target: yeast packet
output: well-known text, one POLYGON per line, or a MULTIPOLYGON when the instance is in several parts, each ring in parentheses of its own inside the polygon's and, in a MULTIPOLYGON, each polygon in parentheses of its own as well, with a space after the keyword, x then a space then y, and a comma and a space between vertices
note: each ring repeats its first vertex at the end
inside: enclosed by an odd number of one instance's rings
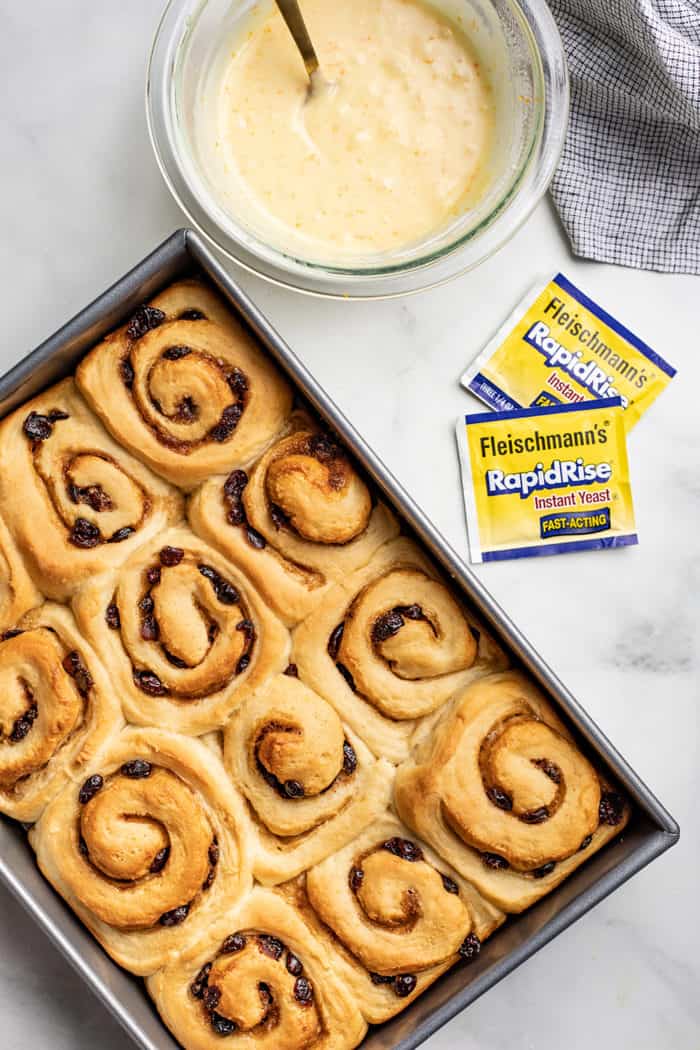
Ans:
POLYGON ((562 404, 582 404, 590 400, 619 396, 624 412, 625 427, 628 432, 670 382, 676 371, 661 356, 560 273, 537 286, 526 295, 459 380, 463 386, 496 411, 562 404))
POLYGON ((457 431, 471 559, 474 563, 633 545, 637 540, 627 454, 624 410, 619 397, 575 405, 556 406, 467 415, 458 421, 457 431))

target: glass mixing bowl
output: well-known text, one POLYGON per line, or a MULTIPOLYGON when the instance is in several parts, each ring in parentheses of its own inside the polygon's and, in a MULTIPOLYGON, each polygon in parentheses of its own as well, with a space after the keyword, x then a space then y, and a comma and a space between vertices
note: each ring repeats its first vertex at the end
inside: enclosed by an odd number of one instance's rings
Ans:
POLYGON ((235 262, 270 281, 308 293, 345 298, 380 298, 406 294, 441 284, 478 265, 511 238, 546 191, 558 161, 566 129, 569 95, 567 69, 560 37, 544 0, 427 0, 442 11, 469 24, 472 37, 488 55, 499 111, 500 157, 487 188, 475 207, 418 242, 341 262, 326 263, 298 257, 271 244, 242 217, 233 217, 222 208, 197 161, 193 138, 197 90, 224 33, 230 34, 234 25, 249 18, 253 8, 272 4, 272 0, 170 0, 157 30, 149 62, 147 86, 147 114, 151 139, 160 169, 175 199, 198 230, 235 262))

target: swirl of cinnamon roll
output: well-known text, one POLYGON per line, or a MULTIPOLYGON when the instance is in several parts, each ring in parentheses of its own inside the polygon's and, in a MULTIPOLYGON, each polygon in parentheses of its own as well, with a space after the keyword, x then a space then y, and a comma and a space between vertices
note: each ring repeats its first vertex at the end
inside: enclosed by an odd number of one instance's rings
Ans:
POLYGON ((141 548, 119 572, 102 574, 83 588, 74 601, 75 614, 85 634, 92 640, 117 684, 128 719, 139 724, 157 724, 196 735, 220 728, 240 701, 288 663, 289 633, 267 608, 245 576, 185 528, 169 530, 141 548))
POLYGON ((49 804, 30 834, 40 868, 116 961, 138 975, 149 975, 166 962, 169 956, 205 931, 225 901, 232 901, 251 884, 247 821, 242 804, 215 755, 204 744, 165 730, 126 728, 91 767, 81 784, 71 784, 49 804))
POLYGON ((22 559, 11 535, 4 522, 0 518, 0 633, 15 626, 18 620, 30 609, 41 604, 41 596, 26 570, 22 559))
POLYGON ((0 426, 0 495, 4 517, 34 580, 45 595, 58 600, 66 600, 84 580, 102 570, 124 562, 134 548, 180 517, 183 498, 113 441, 79 395, 72 379, 65 379, 10 415, 0 426))
POLYGON ((447 969, 461 959, 474 958, 483 942, 505 917, 426 846, 411 836, 407 829, 391 815, 385 815, 348 844, 307 872, 305 890, 299 884, 289 891, 318 936, 325 940, 332 950, 340 976, 348 983, 366 1020, 376 1024, 396 1014, 447 969))
POLYGON ((75 376, 80 390, 114 436, 156 472, 182 488, 192 488, 208 476, 251 463, 279 431, 291 409, 292 394, 288 384, 262 354, 254 340, 212 290, 192 279, 173 285, 150 302, 140 307, 123 327, 108 336, 80 364, 75 376))
POLYGON ((510 912, 519 912, 544 895, 621 828, 627 820, 628 809, 622 797, 608 789, 537 688, 523 674, 512 672, 484 678, 468 687, 430 740, 426 740, 397 774, 395 802, 402 818, 496 905, 510 912))
POLYGON ((320 431, 302 412, 293 414, 286 434, 268 449, 249 474, 237 469, 226 478, 215 478, 205 483, 189 502, 188 513, 192 528, 248 572, 273 610, 290 626, 302 619, 317 605, 332 584, 366 563, 382 544, 398 535, 398 522, 383 504, 375 504, 366 485, 345 452, 334 440, 320 431))
POLYGON ((98 659, 79 633, 70 612, 65 608, 49 603, 27 614, 17 627, 4 633, 0 640, 0 811, 24 822, 35 822, 48 801, 89 764, 122 725, 120 708, 98 659))
POLYGON ((264 884, 286 881, 348 841, 383 812, 388 804, 394 768, 383 759, 376 760, 366 746, 344 725, 333 707, 295 677, 293 666, 284 674, 272 679, 237 709, 225 730, 224 760, 233 780, 249 801, 258 840, 254 873, 264 884))
POLYGON ((148 979, 147 986, 164 1021, 178 1041, 191 1050, 211 1050, 220 1046, 223 1036, 232 1050, 350 1050, 360 1044, 367 1027, 343 984, 334 975, 323 950, 293 907, 278 895, 257 887, 238 908, 230 909, 202 943, 193 942, 191 951, 148 979))
POLYGON ((293 658, 304 680, 335 707, 347 723, 364 739, 374 753, 398 762, 405 758, 420 722, 440 708, 466 682, 506 665, 508 659, 479 622, 457 602, 427 558, 409 539, 401 538, 383 546, 367 565, 330 590, 315 611, 294 630, 293 658))

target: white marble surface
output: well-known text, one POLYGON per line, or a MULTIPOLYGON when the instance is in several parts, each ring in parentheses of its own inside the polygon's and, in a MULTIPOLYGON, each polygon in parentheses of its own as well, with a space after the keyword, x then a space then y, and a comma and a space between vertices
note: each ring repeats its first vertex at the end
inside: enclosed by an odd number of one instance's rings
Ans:
MULTIPOLYGON (((700 372, 697 339, 700 278, 656 275, 573 261, 551 207, 545 201, 509 246, 478 271, 442 289, 402 302, 363 305, 310 301, 241 275, 242 283, 461 553, 467 552, 453 432, 454 417, 472 403, 455 383, 459 372, 537 274, 559 268, 599 298, 679 367, 679 376, 630 438, 640 546, 625 550, 481 566, 478 574, 676 816, 685 831, 680 844, 430 1040, 430 1050, 564 1047, 568 1050, 619 1050, 696 1050, 700 1045, 696 794, 698 790, 698 677, 700 602, 700 426, 697 407, 700 372)), ((143 108, 144 61, 162 0, 127 0, 105 5, 79 0, 0 1, 2 192, 0 200, 1 371, 5 370, 182 222, 156 170, 147 139, 143 108)), ((4 1049, 109 1050, 127 1046, 127 1038, 5 892, 0 890, 0 1044, 4 1049)))

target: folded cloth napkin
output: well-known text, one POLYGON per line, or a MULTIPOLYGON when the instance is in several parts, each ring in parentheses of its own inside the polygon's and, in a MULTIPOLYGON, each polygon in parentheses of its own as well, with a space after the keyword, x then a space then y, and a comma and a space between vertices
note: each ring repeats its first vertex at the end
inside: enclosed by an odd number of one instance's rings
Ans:
POLYGON ((561 33, 569 65, 572 90, 570 125, 560 164, 552 184, 552 195, 576 254, 601 261, 667 272, 700 273, 700 0, 548 0, 561 33))

